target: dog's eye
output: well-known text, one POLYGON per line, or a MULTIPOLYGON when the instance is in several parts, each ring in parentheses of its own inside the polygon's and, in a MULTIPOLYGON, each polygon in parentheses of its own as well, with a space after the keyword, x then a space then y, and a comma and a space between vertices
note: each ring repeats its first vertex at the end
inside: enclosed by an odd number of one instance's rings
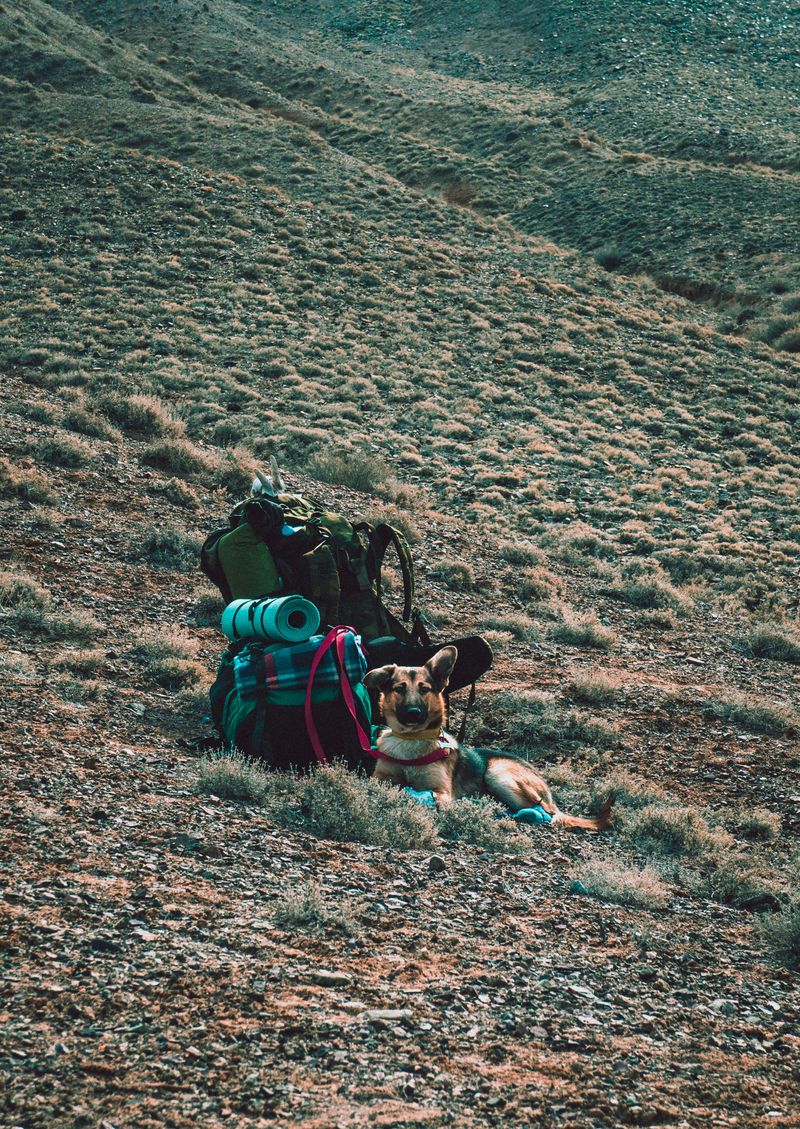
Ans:
POLYGON ((405 694, 406 688, 407 688, 405 684, 401 684, 392 687, 392 693, 399 694, 405 694))
POLYGON ((432 687, 422 684, 423 685, 418 685, 417 689, 420 694, 427 694, 431 693, 432 687))

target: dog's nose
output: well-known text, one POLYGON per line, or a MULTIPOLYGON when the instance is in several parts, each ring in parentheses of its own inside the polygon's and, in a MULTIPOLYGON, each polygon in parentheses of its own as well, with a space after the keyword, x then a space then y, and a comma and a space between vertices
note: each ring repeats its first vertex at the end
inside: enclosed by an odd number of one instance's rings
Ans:
POLYGON ((427 711, 418 706, 407 706, 402 709, 397 711, 398 717, 406 724, 413 724, 422 720, 426 717, 427 711))

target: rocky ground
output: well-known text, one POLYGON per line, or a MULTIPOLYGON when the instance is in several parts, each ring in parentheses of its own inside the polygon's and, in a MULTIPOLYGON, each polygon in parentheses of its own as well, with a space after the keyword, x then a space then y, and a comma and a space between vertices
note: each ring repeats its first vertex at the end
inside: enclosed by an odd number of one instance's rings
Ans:
POLYGON ((0 1120, 11 1129, 236 1126, 790 1126, 800 1124, 798 934, 800 525, 797 520, 798 324, 794 15, 788 3, 644 6, 387 4, 32 2, 0 9, 0 82, 8 124, 0 148, 0 471, 1 885, 0 1120), (476 823, 459 841, 425 815, 417 842, 359 833, 343 814, 331 839, 302 812, 302 782, 273 780, 263 803, 215 793, 195 741, 208 737, 207 693, 222 645, 219 599, 197 570, 197 547, 275 452, 291 486, 348 515, 401 522, 413 541, 421 601, 438 640, 481 631, 496 650, 469 732, 534 758, 567 811, 588 812, 606 785, 618 791, 613 827, 600 836, 476 823))

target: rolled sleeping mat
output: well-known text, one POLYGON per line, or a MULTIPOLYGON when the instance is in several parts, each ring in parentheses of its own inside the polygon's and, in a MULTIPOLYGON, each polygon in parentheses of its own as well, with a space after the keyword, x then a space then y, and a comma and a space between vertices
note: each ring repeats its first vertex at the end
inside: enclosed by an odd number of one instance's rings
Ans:
POLYGON ((242 639, 264 639, 277 642, 296 643, 304 642, 317 633, 320 623, 320 613, 312 602, 299 595, 282 596, 255 600, 238 599, 228 604, 223 613, 221 623, 222 631, 229 640, 234 641, 242 639))

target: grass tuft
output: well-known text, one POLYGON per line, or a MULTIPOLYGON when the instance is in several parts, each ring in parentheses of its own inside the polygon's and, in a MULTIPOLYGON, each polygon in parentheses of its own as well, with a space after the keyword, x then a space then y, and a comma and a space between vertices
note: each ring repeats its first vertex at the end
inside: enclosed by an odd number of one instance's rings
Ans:
POLYGON ((598 859, 585 863, 576 873, 575 878, 587 892, 605 901, 620 905, 638 908, 653 909, 663 908, 668 902, 669 892, 656 871, 650 865, 641 868, 626 866, 616 860, 598 859))
POLYGON ((489 797, 478 799, 464 799, 454 802, 437 816, 437 826, 442 838, 451 841, 469 843, 489 852, 522 855, 529 853, 531 849, 531 841, 508 816, 506 808, 489 797))
POLYGON ((417 804, 398 789, 359 777, 339 765, 316 771, 304 785, 300 808, 305 826, 323 839, 367 843, 401 850, 430 849, 436 845, 437 837, 431 813, 417 804))
POLYGON ((708 709, 711 715, 745 729, 750 732, 779 737, 785 737, 797 731, 800 721, 796 713, 788 706, 747 695, 736 695, 729 698, 709 702, 708 709))
POLYGON ((800 664, 800 634, 796 628, 789 628, 777 623, 759 623, 742 639, 743 650, 752 657, 795 664, 800 664))
POLYGON ((600 623, 595 615, 581 615, 577 613, 566 612, 561 621, 556 623, 550 628, 549 636, 553 641, 579 647, 584 647, 607 651, 613 649, 617 644, 618 640, 614 631, 600 623))

